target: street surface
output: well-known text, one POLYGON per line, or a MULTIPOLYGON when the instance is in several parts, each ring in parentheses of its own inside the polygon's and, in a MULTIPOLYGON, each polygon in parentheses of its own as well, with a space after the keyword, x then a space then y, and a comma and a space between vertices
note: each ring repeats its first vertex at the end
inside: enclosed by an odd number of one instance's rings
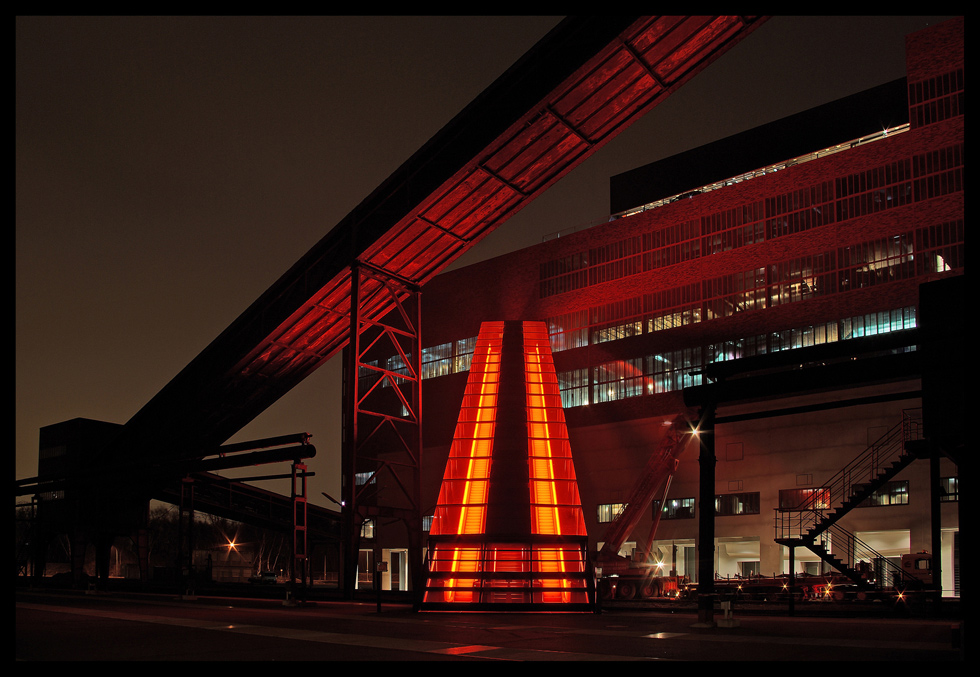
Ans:
POLYGON ((735 617, 736 627, 698 627, 697 614, 656 611, 606 610, 602 614, 534 613, 415 613, 406 605, 363 602, 317 602, 290 606, 281 601, 100 593, 16 590, 16 657, 17 661, 297 661, 448 661, 452 660, 591 661, 675 660, 684 661, 825 661, 830 660, 963 661, 953 629, 959 622, 946 619, 859 619, 756 616, 735 617))

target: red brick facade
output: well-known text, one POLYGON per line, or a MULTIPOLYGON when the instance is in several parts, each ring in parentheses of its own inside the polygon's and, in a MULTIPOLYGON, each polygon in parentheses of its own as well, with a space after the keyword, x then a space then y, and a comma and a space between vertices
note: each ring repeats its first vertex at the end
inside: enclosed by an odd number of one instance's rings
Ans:
MULTIPOLYGON (((885 321, 868 332, 888 331, 889 318, 899 317, 899 328, 914 326, 920 284, 965 272, 964 209, 963 19, 956 19, 907 38, 911 122, 907 129, 724 187, 700 193, 437 277, 422 292, 424 346, 434 346, 476 336, 482 320, 532 320, 549 322, 559 376, 579 371, 588 382, 588 406, 565 406, 570 433, 584 445, 614 445, 613 437, 633 437, 648 421, 684 410, 681 389, 662 387, 656 374, 643 373, 643 390, 602 398, 602 370, 617 364, 641 370, 689 351, 705 363, 716 358, 718 346, 737 345, 739 350, 772 351, 795 347, 789 343, 756 345, 806 334, 806 341, 844 340, 851 326, 885 321), (571 328, 578 321, 575 347, 557 348, 554 334, 571 328), (617 423, 625 425, 612 435, 594 430, 617 423), (622 332, 615 341, 602 331, 622 332)), ((427 464, 442 469, 465 374, 429 379, 423 389, 427 464)), ((639 442, 613 464, 610 455, 592 459, 589 449, 582 451, 583 508, 609 500, 614 483, 605 472, 628 473, 643 463, 639 442)), ((776 452, 753 448, 748 437, 734 442, 749 455, 776 452)), ((422 492, 434 495, 439 479, 426 474, 422 492)), ((813 471, 787 463, 787 477, 813 471)), ((763 566, 777 561, 762 545, 763 566)), ((590 522, 590 541, 597 537, 590 522)), ((855 428, 856 439, 867 434, 855 428)))

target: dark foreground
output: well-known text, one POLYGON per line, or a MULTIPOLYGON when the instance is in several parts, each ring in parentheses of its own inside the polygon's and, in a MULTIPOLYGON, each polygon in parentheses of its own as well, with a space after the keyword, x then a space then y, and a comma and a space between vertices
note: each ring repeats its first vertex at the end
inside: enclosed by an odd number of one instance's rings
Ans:
POLYGON ((951 618, 803 616, 769 615, 759 611, 734 615, 732 627, 725 627, 724 615, 714 616, 718 623, 700 624, 697 613, 687 609, 604 608, 603 613, 517 613, 511 614, 415 613, 409 605, 396 603, 321 601, 296 604, 280 600, 106 592, 18 589, 15 594, 16 661, 315 661, 434 661, 457 660, 573 661, 673 660, 684 661, 965 661, 960 621, 951 618))

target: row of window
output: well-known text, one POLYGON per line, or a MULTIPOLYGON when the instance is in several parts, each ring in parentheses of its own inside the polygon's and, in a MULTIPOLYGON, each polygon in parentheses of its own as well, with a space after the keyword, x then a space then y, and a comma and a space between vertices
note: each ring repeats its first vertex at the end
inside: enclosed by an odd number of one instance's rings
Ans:
POLYGON ((916 128, 964 114, 965 94, 964 69, 957 70, 929 79, 909 84, 910 124, 916 128))
MULTIPOLYGON (((739 492, 728 494, 715 495, 715 516, 726 516, 760 514, 760 492, 739 492)), ((653 515, 661 510, 661 519, 691 519, 695 517, 695 499, 691 497, 684 498, 670 499, 661 508, 661 501, 653 501, 653 515)), ((626 508, 627 503, 613 503, 597 505, 597 522, 602 523, 611 522, 618 518, 626 508)))
MULTIPOLYGON (((450 342, 427 348, 422 348, 421 378, 426 379, 469 371, 476 343, 476 337, 471 337, 450 342)), ((387 359, 383 363, 379 360, 370 361, 365 364, 381 367, 394 374, 408 374, 409 370, 401 356, 397 355, 387 359)), ((380 372, 370 368, 361 366, 360 377, 365 379, 378 378, 380 372)), ((383 385, 387 387, 390 382, 386 381, 383 385)), ((411 360, 411 353, 407 356, 411 360)))
MULTIPOLYGON (((715 515, 726 516, 760 514, 760 492, 738 492, 715 496, 715 515)), ((907 505, 909 501, 908 480, 889 482, 857 507, 870 507, 907 505)), ((653 515, 660 511, 662 520, 691 519, 695 517, 695 499, 691 497, 669 499, 662 506, 660 501, 653 501, 653 515)), ((802 503, 814 493, 830 493, 825 489, 797 489, 779 490, 778 500, 780 509, 791 510, 802 503)), ((618 518, 626 508, 626 503, 610 503, 597 505, 597 522, 602 523, 611 522, 618 518)), ((942 489, 941 500, 945 502, 958 502, 958 477, 947 477, 941 479, 942 489)), ((830 509, 828 504, 816 506, 821 509, 830 509)))
POLYGON ((679 200, 687 199, 699 194, 709 192, 784 170, 788 168, 871 143, 909 131, 911 127, 908 122, 893 128, 886 128, 862 137, 844 142, 764 167, 751 170, 740 175, 711 183, 680 195, 671 196, 615 214, 612 218, 620 218, 655 209, 679 200))
MULTIPOLYGON (((823 214, 827 205, 835 200, 829 184, 825 182, 815 186, 706 216, 699 221, 688 221, 604 247, 576 253, 544 264, 541 269, 541 281, 558 278, 589 267, 607 264, 640 252, 647 252, 643 264, 645 270, 762 241, 766 237, 777 237, 828 222, 823 214), (770 222, 764 230, 762 223, 766 217, 784 213, 795 212, 789 218, 770 222)), ((929 169, 928 165, 913 169, 908 160, 889 164, 835 181, 836 199, 867 191, 867 195, 837 207, 835 218, 841 220, 949 192, 948 184, 961 186, 962 174, 929 169), (912 178, 939 173, 939 186, 918 182, 913 187, 912 178)), ((913 127, 920 127, 964 114, 965 93, 963 68, 909 85, 910 124, 822 150, 693 191, 686 196, 723 187, 896 134, 913 127)), ((615 269, 597 275, 591 283, 584 274, 554 285, 542 286, 542 296, 569 290, 552 287, 583 286, 621 274, 615 269)), ((962 154, 962 145, 941 151, 945 154, 962 154)), ((637 211, 673 202, 673 197, 637 211)), ((635 268, 635 264, 619 264, 622 271, 635 268)))
POLYGON ((965 267, 964 221, 958 220, 924 227, 911 232, 840 247, 832 251, 799 257, 732 274, 566 314, 548 319, 553 351, 559 351, 631 336, 674 328, 750 310, 758 310, 826 295, 840 293, 933 273, 965 267))
POLYGON ((610 362, 590 367, 560 372, 558 376, 563 406, 569 408, 651 394, 663 393, 700 385, 703 366, 714 362, 737 359, 826 343, 914 328, 916 324, 914 306, 900 309, 870 313, 827 323, 789 329, 703 346, 699 346, 610 362))
MULTIPOLYGON (((866 314, 827 323, 776 331, 705 346, 687 348, 648 356, 632 358, 558 373, 562 407, 567 408, 645 395, 669 392, 701 384, 700 372, 704 364, 747 357, 913 328, 916 324, 914 306, 901 309, 866 314)), ((476 337, 423 350, 423 355, 433 357, 423 364, 423 379, 469 371, 476 337)), ((591 335, 593 344, 653 331, 701 320, 699 310, 688 309, 644 320, 595 330, 591 335)), ((555 333, 550 336, 553 352, 585 345, 590 335, 587 327, 577 331, 555 333)), ((396 373, 404 367, 399 356, 386 360, 387 368, 396 373)))
MULTIPOLYGON (((760 492, 739 492, 715 496, 715 516, 755 515, 760 513, 760 492)), ((857 507, 869 507, 907 505, 909 498, 907 481, 891 481, 857 507)), ((661 508, 661 501, 653 501, 653 514, 661 510, 661 520, 692 519, 696 516, 694 497, 668 499, 661 508)), ((811 493, 825 491, 820 489, 792 489, 779 491, 779 509, 790 509, 802 503, 803 498, 811 493)), ((599 504, 596 509, 597 520, 600 524, 614 522, 626 508, 626 503, 599 504)), ((943 493, 941 498, 945 502, 958 501, 958 477, 942 478, 943 493)), ((374 538, 374 520, 364 520, 361 533, 362 538, 374 538)), ((423 519, 423 528, 428 532, 431 526, 432 515, 423 519)))
POLYGON ((638 235, 541 264, 539 275, 539 296, 543 298, 693 259, 808 230, 821 226, 963 190, 964 146, 959 144, 836 179, 768 198, 763 201, 669 226, 652 233, 638 235))

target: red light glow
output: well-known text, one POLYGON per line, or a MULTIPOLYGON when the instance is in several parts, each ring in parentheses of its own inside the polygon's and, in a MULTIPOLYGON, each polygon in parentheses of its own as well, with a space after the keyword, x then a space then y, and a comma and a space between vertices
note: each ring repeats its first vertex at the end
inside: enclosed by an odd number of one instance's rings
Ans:
MULTIPOLYGON (((485 528, 500 366, 501 344, 503 329, 502 322, 484 326, 477 341, 471 367, 471 377, 466 389, 431 529, 430 534, 478 535, 483 533, 485 528)), ((473 600, 473 591, 455 591, 458 586, 473 585, 473 574, 479 570, 481 556, 478 548, 454 547, 448 564, 450 573, 470 574, 460 579, 453 577, 448 579, 444 599, 448 602, 467 602, 473 600)), ((437 559, 446 557, 444 550, 437 559)))
MULTIPOLYGON (((533 533, 560 536, 565 533, 585 536, 586 533, 563 413, 557 379, 552 360, 547 330, 542 323, 524 323, 524 351, 528 425, 528 451, 533 533)), ((538 569, 548 573, 565 573, 567 563, 574 567, 580 566, 577 550, 573 547, 543 548, 537 547, 535 559, 538 569)), ((571 593, 566 579, 556 578, 543 581, 546 588, 560 588, 543 594, 543 602, 570 602, 571 593)))
MULTIPOLYGON (((515 413, 497 411, 505 323, 484 323, 480 333, 430 533, 437 543, 430 551, 427 600, 448 603, 499 602, 586 603, 584 546, 587 536, 547 331, 544 323, 523 323, 523 384, 525 392, 523 411, 518 411, 527 430, 528 503, 530 534, 486 534, 488 512, 494 509, 491 473, 494 452, 494 434, 498 417, 515 413)), ((505 360, 521 359, 516 354, 505 360)))

